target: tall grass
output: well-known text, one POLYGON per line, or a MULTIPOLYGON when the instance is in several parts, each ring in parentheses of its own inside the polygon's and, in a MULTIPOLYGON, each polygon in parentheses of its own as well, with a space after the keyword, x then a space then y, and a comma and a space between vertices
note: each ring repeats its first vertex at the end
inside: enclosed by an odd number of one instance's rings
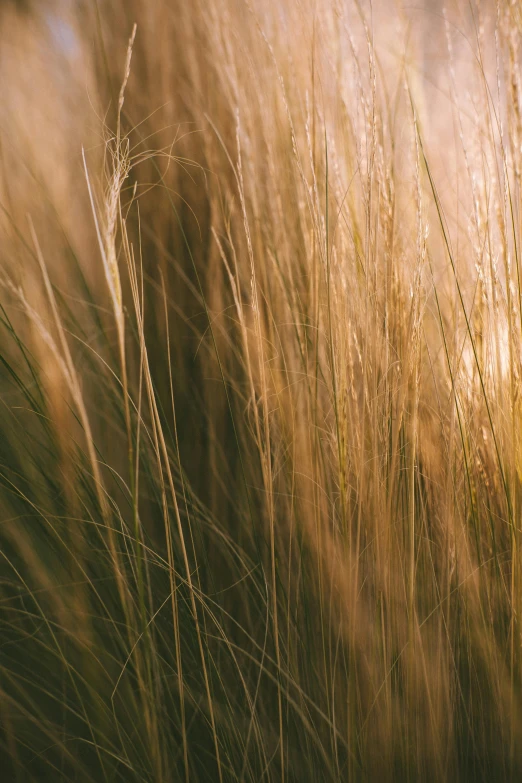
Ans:
POLYGON ((2 4, 0 11, 0 542, 0 764, 5 781, 377 781, 515 781, 522 775, 522 570, 520 529, 522 493, 522 241, 520 208, 522 163, 522 16, 517 1, 424 2, 422 7, 358 0, 111 0, 2 4))

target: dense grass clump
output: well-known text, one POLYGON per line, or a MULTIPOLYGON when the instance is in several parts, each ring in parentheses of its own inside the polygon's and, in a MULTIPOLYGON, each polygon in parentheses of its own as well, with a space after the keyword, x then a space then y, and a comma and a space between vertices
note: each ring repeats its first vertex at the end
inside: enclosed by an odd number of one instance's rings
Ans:
POLYGON ((428 0, 414 8, 387 0, 157 0, 44 0, 0 5, 0 609, 0 765, 2 780, 103 782, 246 781, 515 781, 522 776, 522 248, 520 179, 522 171, 522 17, 518 2, 428 0))

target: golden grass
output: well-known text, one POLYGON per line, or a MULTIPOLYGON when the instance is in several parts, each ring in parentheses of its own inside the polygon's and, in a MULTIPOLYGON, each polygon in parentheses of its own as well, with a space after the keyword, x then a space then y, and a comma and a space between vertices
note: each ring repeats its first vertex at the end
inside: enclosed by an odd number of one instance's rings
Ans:
POLYGON ((484 0, 404 6, 391 0, 195 0, 5 3, 0 9, 0 401, 0 762, 8 781, 422 781, 518 780, 522 772, 522 567, 520 555, 522 484, 522 322, 520 177, 522 172, 522 16, 517 2, 484 0))

